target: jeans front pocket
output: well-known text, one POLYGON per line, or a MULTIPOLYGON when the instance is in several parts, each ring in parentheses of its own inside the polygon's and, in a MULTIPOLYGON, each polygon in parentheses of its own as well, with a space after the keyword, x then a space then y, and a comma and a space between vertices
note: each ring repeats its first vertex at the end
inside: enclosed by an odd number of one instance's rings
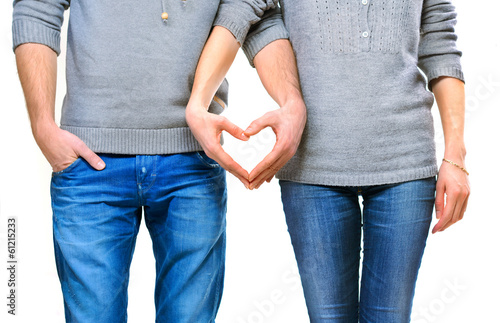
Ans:
POLYGON ((68 166, 62 170, 57 172, 52 172, 52 176, 57 176, 62 174, 65 173, 69 172, 77 166, 83 159, 82 157, 79 157, 68 166))
POLYGON ((212 168, 216 168, 221 166, 214 160, 207 156, 205 152, 201 151, 202 152, 196 152, 197 157, 207 166, 212 168))

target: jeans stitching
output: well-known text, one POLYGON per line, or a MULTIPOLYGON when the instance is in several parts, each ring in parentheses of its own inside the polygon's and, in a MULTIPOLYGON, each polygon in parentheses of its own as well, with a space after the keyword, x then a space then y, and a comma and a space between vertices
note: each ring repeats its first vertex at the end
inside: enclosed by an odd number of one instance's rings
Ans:
POLYGON ((217 168, 221 166, 217 163, 215 164, 211 163, 208 161, 206 159, 200 152, 196 152, 196 156, 207 166, 213 168, 217 168))

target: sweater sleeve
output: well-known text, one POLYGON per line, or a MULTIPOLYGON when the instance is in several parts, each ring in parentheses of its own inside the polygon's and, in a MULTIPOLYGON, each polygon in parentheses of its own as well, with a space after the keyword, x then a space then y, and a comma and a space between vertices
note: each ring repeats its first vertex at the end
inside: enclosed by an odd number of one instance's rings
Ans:
POLYGON ((450 0, 424 0, 423 5, 421 21, 418 65, 426 75, 429 83, 434 79, 443 76, 453 77, 464 81, 460 60, 462 53, 457 49, 456 44, 457 36, 454 29, 457 15, 455 9, 450 0))
POLYGON ((243 44, 242 48, 252 67, 254 67, 253 61, 258 52, 270 43, 278 39, 289 39, 288 31, 285 28, 280 9, 278 6, 273 9, 266 11, 261 20, 252 26, 251 27, 243 44))
POLYGON ((15 0, 13 4, 13 20, 12 25, 13 45, 13 49, 24 43, 37 43, 45 45, 51 48, 59 55, 60 53, 60 34, 64 17, 64 11, 69 8, 70 0, 15 0))
POLYGON ((216 18, 215 17, 214 26, 221 26, 226 28, 233 34, 240 44, 243 44, 252 25, 253 25, 261 20, 267 10, 277 7, 278 0, 221 0, 216 18))

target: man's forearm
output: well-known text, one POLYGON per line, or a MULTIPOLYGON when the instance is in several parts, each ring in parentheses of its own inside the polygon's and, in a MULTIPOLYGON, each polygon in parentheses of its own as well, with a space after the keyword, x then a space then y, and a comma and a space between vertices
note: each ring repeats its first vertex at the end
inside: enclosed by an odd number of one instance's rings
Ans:
POLYGON ((256 134, 266 127, 271 127, 276 135, 276 143, 273 149, 252 171, 249 176, 251 190, 259 187, 265 181, 270 181, 278 170, 282 168, 295 153, 299 145, 306 120, 306 108, 302 96, 296 62, 290 42, 285 39, 279 39, 272 42, 262 49, 254 58, 254 64, 264 86, 270 95, 279 105, 280 109, 269 112, 252 123, 245 132, 248 137, 256 134))
POLYGON ((288 102, 296 101, 297 100, 302 101, 299 78, 294 54, 290 42, 286 39, 280 39, 271 43, 262 49, 254 58, 254 64, 261 80, 269 95, 282 107, 288 102))
POLYGON ((57 72, 57 54, 46 45, 27 43, 17 47, 15 51, 19 76, 25 97, 34 137, 40 149, 55 172, 63 170, 80 156, 86 160, 93 168, 100 170, 106 166, 101 158, 93 152, 76 136, 66 131, 61 130, 57 125, 54 118, 55 110, 55 99, 57 72))
POLYGON ((55 125, 54 114, 57 71, 57 54, 51 49, 45 45, 28 43, 18 46, 15 51, 17 66, 20 80, 24 93, 33 132, 36 138, 41 132, 43 127, 55 125))

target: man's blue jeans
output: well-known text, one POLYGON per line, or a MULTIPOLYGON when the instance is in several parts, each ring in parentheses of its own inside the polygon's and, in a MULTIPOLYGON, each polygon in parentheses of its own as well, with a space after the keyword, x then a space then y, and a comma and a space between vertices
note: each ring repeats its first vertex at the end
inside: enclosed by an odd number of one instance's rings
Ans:
POLYGON ((145 222, 151 236, 156 264, 156 285, 155 290, 156 322, 204 322, 214 322, 222 294, 225 255, 226 201, 225 171, 214 161, 201 152, 157 156, 101 155, 107 166, 103 171, 96 171, 80 158, 63 171, 53 174, 51 186, 55 253, 58 272, 62 288, 67 322, 92 323, 119 323, 127 321, 127 290, 130 266, 143 211, 145 222))
POLYGON ((308 310, 311 322, 374 323, 402 323, 409 322, 416 281, 430 226, 435 196, 435 177, 396 184, 362 187, 336 187, 309 185, 286 181, 280 182, 287 223, 300 273, 308 310), (361 241, 363 235, 363 256, 361 286, 359 286, 359 276, 361 241), (363 197, 363 210, 359 204, 359 195, 363 197))

